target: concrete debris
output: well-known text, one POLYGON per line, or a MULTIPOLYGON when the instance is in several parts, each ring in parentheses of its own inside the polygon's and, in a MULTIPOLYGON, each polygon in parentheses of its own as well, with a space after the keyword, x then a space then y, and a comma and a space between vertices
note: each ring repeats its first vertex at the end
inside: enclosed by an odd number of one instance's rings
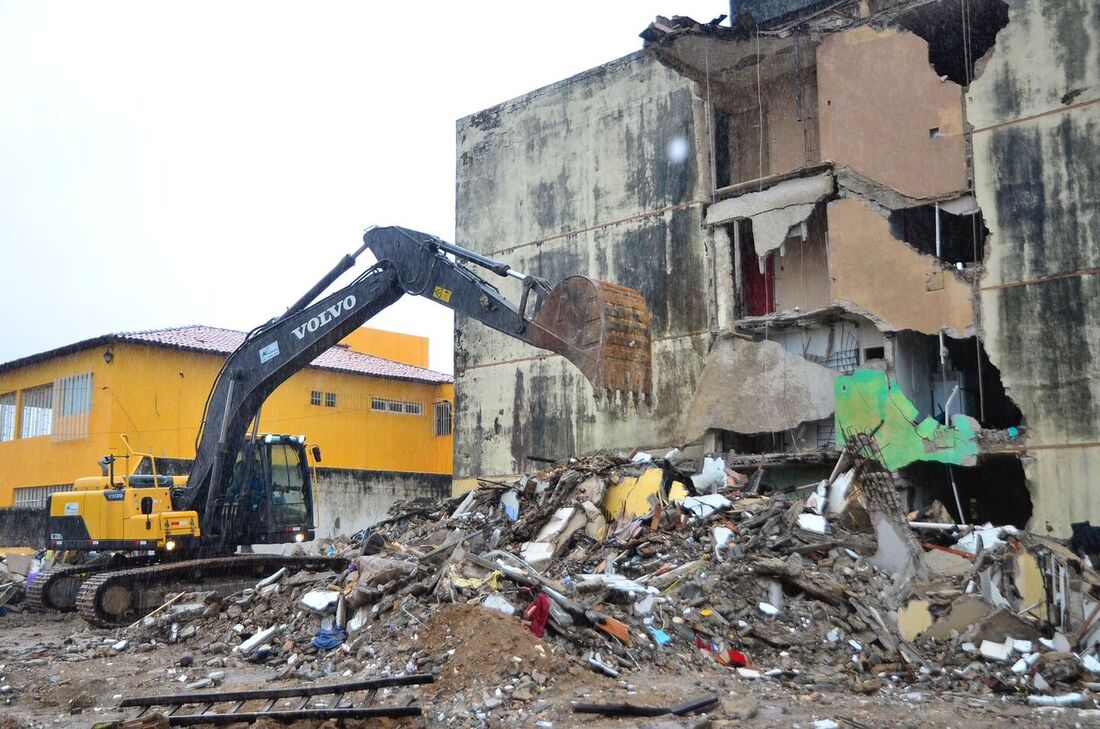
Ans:
POLYGON ((434 699, 454 725, 484 725, 489 717, 510 716, 526 727, 540 721, 538 692, 560 680, 627 682, 642 671, 679 675, 714 672, 764 687, 776 681, 798 687, 842 687, 861 694, 883 693, 912 705, 944 693, 1015 695, 1022 706, 1026 696, 1085 691, 1100 669, 1092 644, 1100 579, 1085 562, 1054 541, 1015 530, 943 525, 948 528, 894 533, 906 524, 903 513, 883 520, 893 540, 885 546, 870 525, 853 532, 844 516, 856 507, 881 516, 887 506, 865 504, 859 469, 839 468, 836 478, 787 493, 751 494, 744 479, 709 480, 716 493, 692 495, 691 469, 658 458, 640 462, 607 454, 553 465, 510 484, 490 483, 452 500, 399 503, 385 521, 351 541, 322 546, 349 556, 345 571, 273 575, 233 594, 186 593, 123 632, 73 639, 72 650, 81 657, 153 652, 174 642, 187 652, 173 662, 174 678, 189 692, 217 686, 237 665, 264 667, 272 681, 317 681, 329 676, 429 673, 447 681, 449 694, 434 699), (911 564, 903 537, 924 546, 928 575, 901 579, 873 558, 892 548, 903 565, 911 564), (976 553, 963 548, 974 533, 983 541, 976 553), (535 619, 546 626, 541 639, 531 633, 535 619))

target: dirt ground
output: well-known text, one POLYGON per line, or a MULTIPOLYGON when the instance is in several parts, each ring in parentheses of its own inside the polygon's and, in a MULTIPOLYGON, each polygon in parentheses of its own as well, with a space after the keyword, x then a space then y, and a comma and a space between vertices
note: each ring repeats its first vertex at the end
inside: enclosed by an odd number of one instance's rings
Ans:
MULTIPOLYGON (((888 685, 872 695, 853 694, 794 680, 744 680, 722 668, 693 675, 670 675, 650 671, 624 674, 619 681, 592 673, 552 643, 534 639, 517 620, 466 605, 452 605, 433 616, 416 636, 396 636, 388 649, 394 660, 425 644, 455 649, 436 685, 406 689, 425 709, 423 718, 401 722, 352 722, 348 726, 381 727, 545 726, 618 727, 814 727, 816 721, 831 720, 841 727, 937 727, 1072 726, 1100 724, 1100 710, 1031 708, 1015 697, 994 695, 933 695, 912 688, 888 685), (614 719, 572 713, 570 701, 672 704, 711 691, 718 693, 720 705, 706 715, 688 718, 614 719), (533 698, 520 706, 507 700, 480 719, 453 699, 483 693, 509 663, 523 664, 550 677, 533 698)), ((81 619, 72 615, 10 614, 0 617, 0 727, 91 727, 94 723, 132 717, 134 710, 118 710, 121 697, 182 691, 183 683, 209 671, 200 637, 195 645, 163 645, 145 653, 127 649, 117 654, 105 641, 124 637, 107 631, 95 631, 105 646, 90 657, 74 648, 89 636, 81 619), (195 665, 189 669, 178 666, 181 654, 194 653, 195 665)), ((272 687, 273 667, 228 659, 223 689, 272 687)), ((313 728, 321 724, 300 722, 297 729, 313 728)), ((259 722, 258 726, 284 726, 273 722, 259 722)))

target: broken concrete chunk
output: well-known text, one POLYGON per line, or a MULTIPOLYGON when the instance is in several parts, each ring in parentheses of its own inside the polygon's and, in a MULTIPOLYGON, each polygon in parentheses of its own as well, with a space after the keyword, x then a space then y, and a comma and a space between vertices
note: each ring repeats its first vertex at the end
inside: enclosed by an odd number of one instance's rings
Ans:
POLYGON ((273 626, 260 631, 243 642, 237 647, 237 651, 244 656, 249 656, 267 643, 285 628, 285 626, 273 626))
POLYGON ((904 641, 911 641, 933 625, 928 600, 912 600, 905 606, 898 609, 897 618, 899 633, 904 641))
POLYGON ((940 640, 945 640, 951 637, 952 632, 962 635, 973 625, 989 615, 993 608, 976 596, 963 595, 953 602, 946 615, 940 617, 927 632, 927 636, 940 640))
POLYGON ((506 615, 515 615, 516 609, 508 600, 498 593, 491 593, 485 597, 481 604, 486 608, 498 611, 506 615))
POLYGON ((828 525, 825 517, 819 514, 807 513, 798 514, 798 526, 804 530, 818 534, 824 534, 828 533, 828 525))
POLYGON ((780 612, 778 608, 771 604, 766 602, 759 602, 758 607, 759 611, 764 615, 768 617, 776 617, 780 612))
POLYGON ((526 542, 522 544, 520 552, 522 559, 533 568, 540 571, 549 565, 554 555, 554 544, 546 542, 526 542))
POLYGON ((1004 608, 999 608, 975 624, 975 638, 982 640, 1003 641, 1009 638, 1017 638, 1021 640, 1036 640, 1039 636, 1038 631, 1031 625, 1015 615, 1012 611, 1004 608))
POLYGON ((933 549, 925 553, 925 561, 932 575, 940 577, 956 577, 968 575, 973 565, 970 559, 938 549, 933 549))
POLYGON ((319 589, 310 591, 304 594, 299 604, 307 609, 318 614, 326 614, 335 611, 341 592, 334 590, 319 589))
POLYGON ((1007 661, 1012 652, 1011 645, 1004 642, 998 642, 990 640, 983 640, 979 648, 981 655, 988 660, 1003 662, 1007 661))

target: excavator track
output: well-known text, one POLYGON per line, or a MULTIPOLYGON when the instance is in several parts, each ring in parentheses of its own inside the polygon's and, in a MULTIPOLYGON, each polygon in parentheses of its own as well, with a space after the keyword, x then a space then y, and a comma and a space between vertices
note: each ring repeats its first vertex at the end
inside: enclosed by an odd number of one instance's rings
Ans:
POLYGON ((313 556, 289 556, 254 554, 205 559, 198 559, 112 571, 93 575, 82 584, 75 601, 77 611, 87 622, 99 627, 115 627, 133 622, 153 608, 143 597, 145 593, 162 590, 179 591, 201 590, 207 585, 263 577, 275 570, 285 567, 289 570, 343 570, 349 562, 344 558, 313 556))
POLYGON ((75 610, 77 594, 82 583, 93 575, 109 571, 135 567, 141 564, 132 559, 123 561, 111 560, 93 564, 58 565, 36 573, 26 589, 25 600, 28 607, 36 611, 55 611, 66 612, 75 610))

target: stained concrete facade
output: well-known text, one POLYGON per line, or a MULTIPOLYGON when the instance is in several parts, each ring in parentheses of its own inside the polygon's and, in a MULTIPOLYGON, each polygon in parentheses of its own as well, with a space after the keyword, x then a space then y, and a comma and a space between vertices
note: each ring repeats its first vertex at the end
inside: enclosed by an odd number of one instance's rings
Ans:
POLYGON ((975 191, 990 233, 986 271, 980 282, 982 321, 987 351, 999 370, 1009 394, 1024 414, 1028 435, 1025 465, 1035 509, 1032 525, 1064 536, 1070 522, 1087 520, 1100 524, 1100 491, 1095 482, 1100 469, 1100 6, 1090 0, 1014 0, 1009 3, 1009 19, 967 96, 967 117, 973 128, 975 191))
POLYGON ((456 467, 458 478, 524 471, 526 454, 558 458, 606 448, 700 444, 741 470, 765 468, 777 486, 830 470, 856 410, 821 383, 864 381, 877 397, 907 402, 916 460, 899 459, 912 504, 938 499, 967 507, 963 518, 1008 520, 1067 536, 1073 519, 1100 521, 1100 502, 1087 478, 1100 464, 1098 285, 1100 251, 1097 177, 1100 131, 1100 10, 1081 1, 970 0, 970 24, 960 26, 954 0, 887 0, 823 4, 788 0, 782 13, 731 26, 660 17, 643 32, 646 56, 629 56, 459 122, 459 241, 552 279, 579 271, 640 289, 655 312, 656 403, 643 412, 595 406, 586 382, 558 357, 534 356, 493 333, 460 325, 458 335, 456 467), (681 167, 671 167, 664 153, 679 135, 692 151, 681 167), (752 417, 762 391, 781 410, 752 417))
MULTIPOLYGON (((642 408, 614 402, 597 405, 592 388, 580 372, 559 356, 547 355, 460 316, 456 320, 456 386, 455 479, 459 488, 472 477, 518 473, 532 467, 526 456, 559 458, 600 448, 627 448, 675 441, 680 409, 691 397, 708 348, 708 274, 701 221, 707 186, 696 143, 703 112, 688 80, 640 52, 459 120, 457 133, 458 162, 456 240, 461 245, 509 262, 513 268, 556 282, 569 275, 581 274, 635 288, 643 294, 653 314, 653 404, 642 408)), ((519 289, 502 280, 501 291, 518 300, 519 289)))

